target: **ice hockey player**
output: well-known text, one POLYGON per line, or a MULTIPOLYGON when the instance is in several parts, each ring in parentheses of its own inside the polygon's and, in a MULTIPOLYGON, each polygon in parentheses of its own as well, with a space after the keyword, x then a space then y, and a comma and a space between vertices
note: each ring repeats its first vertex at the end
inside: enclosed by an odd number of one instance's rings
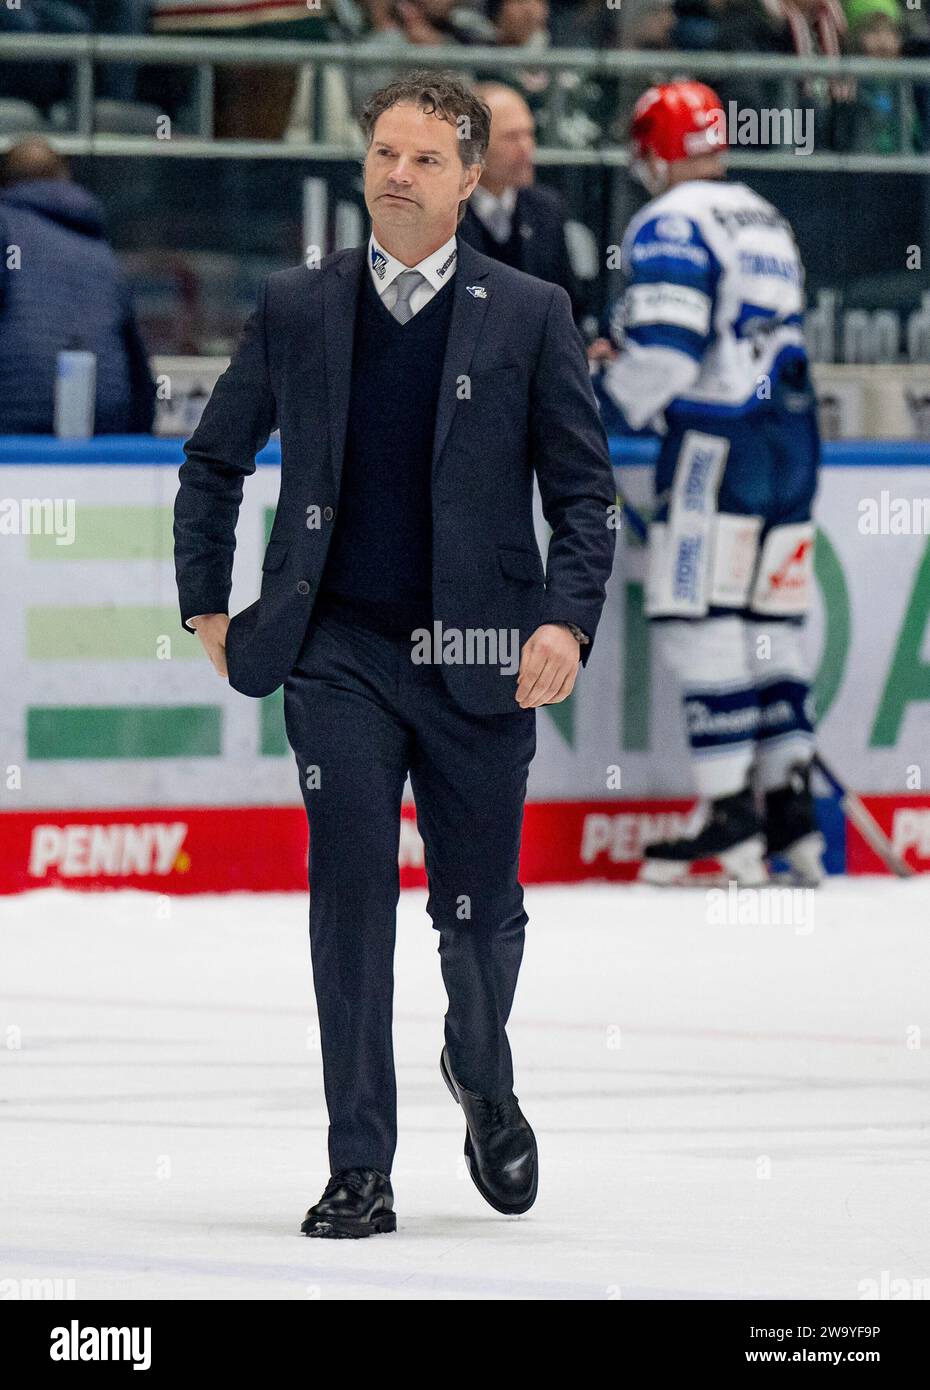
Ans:
POLYGON ((662 436, 655 477, 655 507, 650 524, 646 610, 663 657, 680 682, 694 781, 707 813, 696 835, 647 846, 641 877, 660 884, 683 881, 696 861, 717 860, 730 878, 748 886, 767 880, 767 856, 785 858, 801 882, 820 881, 824 843, 816 824, 810 786, 814 712, 801 639, 810 600, 814 536, 811 514, 820 456, 816 409, 802 327, 804 273, 790 225, 774 207, 742 183, 726 182, 723 110, 716 94, 701 82, 681 81, 650 88, 635 106, 630 135, 635 172, 653 197, 629 224, 621 249, 627 289, 611 316, 611 341, 601 340, 592 353, 604 362, 598 384, 634 430, 652 425, 662 436))

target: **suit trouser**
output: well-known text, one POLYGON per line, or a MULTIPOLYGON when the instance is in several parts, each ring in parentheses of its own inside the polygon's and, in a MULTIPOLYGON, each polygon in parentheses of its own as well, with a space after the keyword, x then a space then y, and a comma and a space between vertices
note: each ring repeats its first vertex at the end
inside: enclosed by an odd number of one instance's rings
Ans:
POLYGON ((298 766, 309 829, 310 947, 321 1035, 331 1171, 362 1165, 390 1173, 396 1144, 396 1091, 392 1039, 393 959, 399 880, 398 859, 402 794, 409 770, 430 887, 426 908, 438 933, 441 968, 448 1001, 444 1033, 453 1072, 462 1085, 496 1101, 510 1093, 514 1081, 506 1031, 524 946, 525 913, 518 865, 527 774, 536 746, 535 709, 484 717, 464 712, 448 693, 438 666, 412 664, 409 639, 387 638, 339 618, 314 615, 295 666, 284 684, 285 724, 298 766))

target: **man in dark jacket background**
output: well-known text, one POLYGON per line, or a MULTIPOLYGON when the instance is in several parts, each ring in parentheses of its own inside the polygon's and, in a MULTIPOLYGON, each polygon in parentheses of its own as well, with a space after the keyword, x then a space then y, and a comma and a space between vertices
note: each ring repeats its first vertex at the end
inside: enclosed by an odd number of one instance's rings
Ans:
POLYGON ((54 424, 54 389, 57 353, 67 349, 84 349, 96 354, 95 434, 146 433, 152 429, 156 390, 132 309, 129 285, 104 234, 102 209, 96 197, 73 182, 66 161, 41 138, 31 137, 11 147, 0 162, 0 434, 53 433, 54 424))
POLYGON ((520 93, 502 83, 490 82, 476 85, 475 91, 492 112, 491 135, 481 179, 472 195, 461 224, 460 235, 482 253, 522 271, 562 287, 568 293, 576 323, 584 311, 583 293, 570 259, 565 231, 565 211, 555 191, 536 185, 534 162, 536 145, 534 116, 520 93))

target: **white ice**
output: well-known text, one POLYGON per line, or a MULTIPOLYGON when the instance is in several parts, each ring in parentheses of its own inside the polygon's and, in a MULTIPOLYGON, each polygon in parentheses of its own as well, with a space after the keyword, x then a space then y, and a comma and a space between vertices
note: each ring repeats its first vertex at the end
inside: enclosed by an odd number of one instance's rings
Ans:
POLYGON ((930 881, 832 880, 793 924, 721 923, 705 891, 604 886, 527 889, 527 948, 511 1026, 518 1097, 540 1140, 538 1204, 522 1218, 503 1218, 483 1203, 461 1162, 463 1123, 437 1072, 445 1001, 423 892, 401 895, 394 1009, 401 1135, 393 1175, 399 1231, 361 1241, 308 1241, 297 1228, 326 1178, 325 1117, 307 941, 307 895, 166 898, 134 892, 89 894, 50 890, 0 900, 0 1278, 5 1297, 31 1296, 36 1278, 75 1298, 416 1299, 860 1298, 892 1280, 921 1281, 930 1277, 930 1166, 928 1162, 930 881))

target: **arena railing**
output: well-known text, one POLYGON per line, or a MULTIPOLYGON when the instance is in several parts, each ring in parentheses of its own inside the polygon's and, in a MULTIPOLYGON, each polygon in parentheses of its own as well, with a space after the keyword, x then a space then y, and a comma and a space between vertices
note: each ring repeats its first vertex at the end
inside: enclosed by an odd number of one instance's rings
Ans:
MULTIPOLYGON (((416 47, 407 55, 396 48, 342 43, 143 36, 0 34, 0 62, 69 64, 73 69, 74 133, 52 133, 52 143, 65 154, 337 160, 358 157, 358 147, 323 140, 324 116, 319 99, 311 107, 306 141, 227 140, 213 139, 214 71, 217 66, 308 66, 315 74, 330 66, 346 71, 369 67, 399 69, 419 67, 506 72, 524 69, 552 69, 598 78, 650 81, 686 76, 709 79, 758 78, 778 85, 777 109, 796 110, 806 102, 801 84, 873 80, 895 87, 902 146, 898 153, 855 153, 817 149, 800 157, 797 149, 732 148, 729 161, 733 167, 873 173, 930 174, 930 153, 915 153, 909 148, 914 109, 913 87, 930 87, 930 58, 883 60, 855 56, 838 58, 680 51, 638 51, 553 48, 539 52, 483 46, 416 47), (187 67, 196 75, 196 132, 163 140, 156 136, 108 134, 94 129, 95 66, 106 63, 187 67)), ((585 149, 543 144, 536 160, 541 165, 624 167, 628 162, 628 150, 605 135, 601 142, 585 149)), ((555 129, 565 93, 560 83, 549 83, 548 129, 555 129)), ((10 144, 10 137, 0 135, 0 147, 10 144)))

